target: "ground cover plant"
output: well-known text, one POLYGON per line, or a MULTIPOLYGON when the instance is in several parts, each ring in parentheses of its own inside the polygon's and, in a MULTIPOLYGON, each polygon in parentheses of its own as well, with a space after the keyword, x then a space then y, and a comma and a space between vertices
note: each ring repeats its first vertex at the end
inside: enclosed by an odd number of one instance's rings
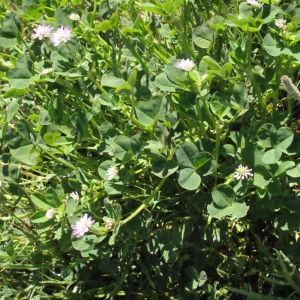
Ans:
POLYGON ((300 59, 300 1, 260 0, 236 1, 164 0, 101 0, 97 1, 63 0, 5 0, 0 3, 1 24, 0 33, 1 92, 0 131, 1 154, 0 167, 0 299, 300 299, 300 200, 299 196, 300 154, 298 125, 300 93, 297 88, 300 59))

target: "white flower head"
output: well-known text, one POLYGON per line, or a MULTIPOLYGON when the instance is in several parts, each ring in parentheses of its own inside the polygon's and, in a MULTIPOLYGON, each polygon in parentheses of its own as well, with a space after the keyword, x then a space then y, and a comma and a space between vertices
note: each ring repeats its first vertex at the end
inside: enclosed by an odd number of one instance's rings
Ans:
POLYGON ((247 0, 247 3, 251 5, 253 8, 257 8, 261 6, 261 3, 257 2, 259 1, 253 0, 247 0))
POLYGON ((74 21, 80 21, 80 16, 78 14, 74 13, 73 13, 69 15, 69 18, 74 21))
POLYGON ((40 25, 33 29, 35 32, 36 33, 32 34, 32 37, 41 40, 50 36, 50 34, 53 29, 54 28, 49 25, 40 25))
POLYGON ((106 226, 109 228, 107 229, 112 229, 113 225, 113 220, 109 219, 106 220, 106 226))
POLYGON ((76 192, 72 192, 68 195, 76 201, 77 201, 79 200, 79 196, 77 190, 76 192))
POLYGON ((241 180, 248 179, 248 175, 249 177, 253 177, 252 169, 248 169, 248 166, 245 166, 245 167, 240 164, 236 170, 235 170, 234 174, 234 178, 236 178, 238 180, 243 179, 241 180))
POLYGON ((283 29, 281 28, 285 27, 286 23, 286 20, 282 19, 277 19, 275 20, 275 24, 278 28, 283 29))
POLYGON ((295 100, 300 101, 300 93, 296 86, 294 85, 292 81, 288 76, 284 75, 281 78, 281 83, 282 85, 290 96, 295 100))
POLYGON ((86 191, 88 188, 89 187, 85 184, 82 184, 81 187, 83 191, 86 191))
POLYGON ((41 71, 43 72, 40 72, 44 75, 45 75, 54 71, 53 68, 47 68, 41 71))
POLYGON ((96 221, 91 218, 93 217, 89 217, 88 214, 86 214, 82 217, 72 225, 73 232, 72 233, 78 238, 82 236, 89 231, 89 230, 92 226, 94 223, 96 221))
POLYGON ((113 165, 114 166, 110 166, 107 170, 107 171, 106 175, 108 176, 107 180, 109 180, 109 181, 113 179, 113 177, 115 177, 116 176, 118 172, 118 168, 117 167, 113 165))
POLYGON ((48 209, 45 215, 48 220, 50 220, 52 218, 55 211, 53 207, 49 208, 51 209, 48 209))
POLYGON ((58 46, 61 43, 66 43, 71 39, 72 31, 70 27, 68 26, 64 27, 62 26, 57 29, 50 38, 50 39, 54 45, 54 46, 58 46))
POLYGON ((195 64, 192 60, 188 59, 183 59, 179 62, 175 63, 175 67, 185 71, 190 71, 194 68, 195 64))

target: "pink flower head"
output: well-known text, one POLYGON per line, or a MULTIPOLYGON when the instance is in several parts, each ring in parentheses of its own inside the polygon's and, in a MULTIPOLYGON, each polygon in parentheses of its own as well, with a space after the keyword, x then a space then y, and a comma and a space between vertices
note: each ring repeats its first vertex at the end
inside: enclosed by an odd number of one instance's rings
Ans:
POLYGON ((36 31, 34 32, 36 33, 32 34, 32 37, 41 40, 45 38, 50 36, 50 34, 53 29, 54 28, 49 25, 40 25, 32 30, 36 31))
POLYGON ((234 174, 234 178, 236 178, 238 180, 243 179, 241 180, 248 179, 248 175, 249 177, 253 177, 252 169, 248 169, 248 166, 245 166, 245 167, 240 164, 236 170, 235 170, 234 174))
POLYGON ((65 27, 62 26, 57 29, 50 38, 51 41, 53 42, 54 46, 58 46, 60 43, 64 43, 68 42, 71 38, 72 32, 71 28, 69 26, 65 27))
POLYGON ((49 208, 51 209, 48 209, 45 215, 48 220, 50 220, 52 218, 55 211, 53 207, 49 208))
POLYGON ((183 59, 179 62, 175 63, 175 67, 189 72, 190 71, 194 68, 195 64, 192 60, 188 59, 183 59))
POLYGON ((88 217, 88 215, 86 214, 82 217, 72 225, 73 233, 78 238, 82 236, 89 231, 89 229, 94 223, 96 221, 91 218, 93 217, 88 217))

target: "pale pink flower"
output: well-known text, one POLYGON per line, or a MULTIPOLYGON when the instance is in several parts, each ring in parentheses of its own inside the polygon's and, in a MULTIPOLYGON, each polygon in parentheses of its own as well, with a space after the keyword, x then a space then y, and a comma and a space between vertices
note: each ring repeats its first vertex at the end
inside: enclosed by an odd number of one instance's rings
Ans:
POLYGON ((275 20, 275 24, 278 28, 282 29, 286 24, 286 20, 282 19, 277 19, 275 20))
POLYGON ((53 29, 54 28, 49 25, 40 25, 32 30, 36 31, 34 32, 36 33, 32 34, 32 37, 41 40, 50 36, 50 34, 53 29))
POLYGON ((49 209, 48 210, 45 215, 48 220, 50 220, 52 218, 55 211, 53 207, 52 207, 49 209))
POLYGON ((288 76, 284 75, 281 78, 281 83, 289 95, 295 100, 300 101, 300 93, 296 86, 294 85, 292 81, 288 76))
POLYGON ((239 179, 237 180, 243 179, 241 180, 248 179, 248 175, 249 177, 253 177, 253 173, 251 173, 252 169, 248 169, 248 166, 245 166, 245 167, 240 164, 236 170, 235 170, 234 174, 234 178, 239 179))
POLYGON ((54 45, 54 46, 58 46, 60 43, 64 43, 68 42, 71 38, 72 32, 71 28, 69 26, 65 27, 61 26, 63 27, 60 27, 54 32, 50 38, 50 39, 54 45))
POLYGON ((179 62, 175 63, 175 67, 189 72, 190 71, 194 68, 195 64, 192 60, 188 59, 183 59, 179 62))
POLYGON ((96 221, 91 218, 93 217, 89 217, 88 214, 86 214, 82 217, 72 225, 73 232, 72 233, 78 238, 82 236, 89 231, 89 230, 92 226, 94 223, 96 221))
POLYGON ((108 229, 112 229, 113 225, 113 221, 111 219, 107 219, 106 222, 106 226, 107 224, 108 229))

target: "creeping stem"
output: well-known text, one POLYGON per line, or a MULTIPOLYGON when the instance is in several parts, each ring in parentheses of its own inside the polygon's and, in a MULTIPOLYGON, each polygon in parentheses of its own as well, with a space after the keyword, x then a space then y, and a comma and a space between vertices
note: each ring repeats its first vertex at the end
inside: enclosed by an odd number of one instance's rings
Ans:
POLYGON ((148 206, 150 202, 159 191, 164 183, 168 177, 166 177, 162 179, 158 185, 151 194, 140 207, 139 207, 128 217, 125 220, 121 221, 120 220, 120 225, 124 225, 136 216, 144 209, 148 206))

